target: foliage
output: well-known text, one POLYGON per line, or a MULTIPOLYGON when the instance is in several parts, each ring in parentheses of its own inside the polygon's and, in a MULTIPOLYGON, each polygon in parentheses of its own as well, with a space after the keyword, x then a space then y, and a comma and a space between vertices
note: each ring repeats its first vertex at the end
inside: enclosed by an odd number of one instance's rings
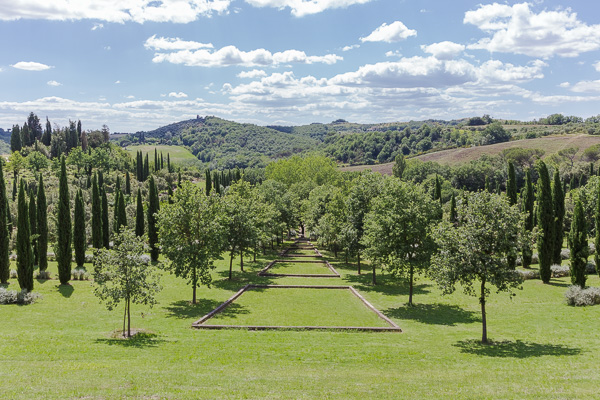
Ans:
POLYGON ((539 258, 540 277, 544 283, 549 283, 551 276, 550 267, 552 263, 555 237, 554 232, 555 225, 554 216, 554 211, 552 199, 552 192, 548 170, 546 164, 540 160, 537 164, 537 168, 539 175, 539 179, 537 189, 537 210, 538 234, 537 243, 539 258))
POLYGON ((329 158, 322 156, 313 154, 304 157, 296 156, 271 163, 266 167, 266 178, 275 180, 284 184, 288 187, 303 182, 309 182, 317 186, 327 184, 334 184, 338 178, 338 172, 334 162, 329 158))
POLYGON ((0 304, 4 305, 9 304, 19 304, 24 305, 31 304, 41 297, 38 293, 30 292, 25 289, 23 289, 19 292, 0 287, 0 304))
POLYGON ((65 160, 64 155, 61 159, 61 167, 59 179, 59 196, 56 219, 57 221, 57 242, 55 248, 56 257, 58 264, 60 284, 67 284, 70 278, 72 251, 72 226, 70 208, 70 201, 65 160))
POLYGON ((0 283, 5 284, 7 283, 9 277, 10 265, 9 253, 10 233, 8 229, 8 220, 10 216, 10 211, 6 189, 6 185, 3 172, 4 160, 0 160, 0 283))
POLYGON ((575 285, 570 287, 565 294, 567 300, 567 304, 571 306, 591 306, 600 304, 600 288, 596 287, 583 288, 579 285, 575 285))
POLYGON ((124 229, 115 235, 115 243, 113 250, 99 249, 94 259, 94 292, 97 297, 106 304, 107 309, 111 310, 123 301, 125 305, 123 324, 123 336, 125 336, 125 323, 127 319, 127 336, 131 337, 130 307, 131 303, 151 306, 156 304, 156 295, 162 289, 159 283, 159 274, 152 265, 147 265, 142 259, 145 249, 144 241, 129 230, 124 229))
MULTIPOLYGON (((560 255, 563 243, 564 227, 563 229, 565 213, 565 200, 562 183, 560 179, 558 168, 555 168, 554 177, 552 188, 552 198, 554 210, 554 237, 552 262, 559 265, 561 260, 561 255, 560 255)), ((582 220, 582 228, 586 229, 586 224, 582 220)))
POLYGON ((37 231, 38 235, 37 242, 37 246, 38 256, 37 256, 39 271, 46 271, 48 264, 47 254, 48 246, 48 229, 47 206, 47 202, 45 192, 43 176, 40 174, 38 185, 37 200, 37 231))
POLYGON ((75 199, 74 217, 73 226, 73 245, 75 256, 75 262, 78 268, 82 268, 85 261, 85 253, 87 246, 85 220, 85 209, 82 192, 79 190, 75 199))
POLYGON ((147 217, 148 237, 151 257, 152 261, 157 261, 159 253, 158 240, 159 225, 157 223, 156 215, 159 211, 159 201, 158 192, 155 183, 154 176, 150 176, 148 188, 148 202, 147 217))
POLYGON ((571 280, 574 285, 578 285, 582 288, 585 288, 587 259, 589 255, 589 250, 587 238, 587 230, 584 218, 583 208, 581 203, 578 199, 575 206, 575 209, 568 240, 570 252, 571 266, 571 280))
POLYGON ((33 291, 33 256, 31 242, 29 216, 28 206, 25 193, 23 180, 21 180, 18 198, 18 212, 17 249, 17 268, 19 284, 22 290, 33 291))
MULTIPOLYGON (((531 178, 531 170, 529 167, 526 172, 526 176, 522 202, 522 211, 524 214, 524 232, 531 232, 534 228, 534 205, 535 201, 532 181, 531 178)), ((529 268, 532 260, 532 251, 531 246, 528 241, 525 241, 522 249, 522 260, 524 268, 529 268)))
POLYGON ((103 236, 102 211, 102 201, 100 195, 100 191, 98 185, 98 178, 95 174, 92 180, 92 195, 91 214, 92 242, 92 246, 97 249, 102 247, 103 240, 103 236))
POLYGON ((143 203, 141 191, 138 187, 136 202, 136 226, 135 231, 136 235, 140 237, 144 235, 145 229, 145 223, 143 203))

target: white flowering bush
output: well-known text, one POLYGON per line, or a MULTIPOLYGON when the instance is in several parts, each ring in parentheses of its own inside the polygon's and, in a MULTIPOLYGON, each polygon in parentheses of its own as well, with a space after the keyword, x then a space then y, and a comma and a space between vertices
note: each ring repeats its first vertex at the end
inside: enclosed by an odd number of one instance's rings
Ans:
POLYGON ((25 289, 19 292, 0 287, 0 304, 30 304, 34 303, 37 299, 41 297, 39 294, 33 292, 29 292, 25 289))
POLYGON ((573 306, 590 306, 600 304, 600 288, 596 287, 590 287, 583 289, 579 286, 570 286, 565 295, 567 300, 567 304, 573 306))

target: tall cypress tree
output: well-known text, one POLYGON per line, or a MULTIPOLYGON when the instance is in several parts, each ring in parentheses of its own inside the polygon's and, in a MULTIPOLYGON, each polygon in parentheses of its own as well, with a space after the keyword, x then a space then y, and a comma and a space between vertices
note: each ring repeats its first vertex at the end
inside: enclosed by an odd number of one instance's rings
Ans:
POLYGON ((141 190, 138 188, 137 196, 136 215, 136 235, 138 236, 142 236, 144 235, 145 227, 144 221, 145 217, 144 216, 144 212, 142 200, 141 190))
POLYGON ((205 191, 207 196, 211 194, 210 193, 212 189, 212 182, 210 170, 207 168, 205 172, 206 188, 206 190, 205 191))
POLYGON ((457 222, 457 218, 456 203, 455 195, 456 194, 452 193, 451 202, 450 204, 449 219, 450 222, 453 223, 457 222))
POLYGON ((16 174, 16 170, 15 173, 13 177, 13 185, 12 198, 13 202, 16 201, 17 196, 18 194, 17 179, 16 174))
MULTIPOLYGON (((38 234, 37 229, 37 210, 35 198, 33 191, 30 196, 29 205, 29 213, 30 231, 30 235, 33 236, 38 234)), ((37 241, 37 237, 31 239, 32 253, 33 257, 32 261, 34 266, 38 264, 37 241)))
POLYGON ((160 167, 157 150, 155 147, 154 156, 154 170, 155 172, 159 171, 159 167, 160 167))
POLYGON ((146 181, 148 178, 150 174, 149 166, 149 162, 148 153, 146 153, 144 161, 143 177, 143 181, 146 181))
POLYGON ((171 167, 170 158, 170 153, 168 153, 167 156, 167 169, 169 173, 172 173, 173 172, 171 167))
POLYGON ((10 270, 9 247, 10 243, 10 232, 8 228, 10 211, 8 205, 8 200, 3 171, 3 167, 4 161, 0 159, 0 283, 5 284, 9 281, 10 270))
POLYGON ((117 191, 121 192, 121 179, 119 174, 117 174, 117 176, 115 186, 115 192, 117 191))
POLYGON ((537 199, 537 220, 539 229, 538 232, 538 243, 537 241, 539 263, 540 277, 543 283, 549 283, 551 276, 551 268, 555 238, 554 233, 555 222, 554 219, 554 210, 552 198, 552 190, 550 182, 549 173, 546 164, 541 160, 539 160, 537 166, 539 177, 537 199))
POLYGON ((156 218, 156 214, 159 210, 159 204, 158 193, 155 184, 153 176, 151 176, 149 182, 149 190, 148 213, 148 236, 151 254, 152 261, 157 261, 159 253, 158 244, 158 228, 156 218))
POLYGON ((19 125, 14 125, 11 132, 11 141, 10 143, 12 152, 19 151, 22 149, 22 146, 20 129, 19 125))
POLYGON ((506 192, 510 205, 515 205, 517 202, 517 187, 515 170, 513 162, 508 162, 508 175, 506 187, 506 192))
POLYGON ((435 178, 435 182, 434 197, 433 195, 434 200, 440 200, 441 202, 441 183, 437 174, 435 178))
POLYGON ((124 196, 119 190, 118 194, 118 198, 116 200, 115 210, 116 212, 115 214, 116 218, 115 227, 116 233, 120 231, 122 227, 127 227, 127 221, 125 203, 124 196))
POLYGON ((144 181, 143 180, 143 163, 142 156, 140 151, 139 150, 136 154, 136 179, 140 182, 144 181))
MULTIPOLYGON (((525 231, 530 232, 534 229, 534 207, 535 201, 530 169, 528 169, 526 173, 525 182, 525 189, 523 195, 522 210, 525 215, 525 220, 524 227, 525 231)), ((526 241, 522 250, 522 259, 524 268, 529 268, 532 260, 532 252, 531 245, 526 241)))
POLYGON ((160 168, 161 170, 164 169, 164 160, 162 151, 161 150, 160 157, 160 168))
POLYGON ((58 267, 59 277, 61 284, 66 284, 70 281, 71 273, 72 243, 72 227, 70 207, 70 201, 65 160, 64 154, 61 158, 61 168, 59 180, 59 196, 57 208, 57 244, 55 250, 58 267))
POLYGON ((101 249, 103 244, 102 227, 102 203, 98 187, 97 178, 95 174, 92 183, 92 215, 91 219, 92 237, 92 246, 97 249, 101 249))
POLYGON ((101 192, 101 197, 102 211, 101 215, 102 219, 102 246, 107 249, 109 248, 110 244, 110 230, 108 206, 108 201, 105 189, 106 188, 102 187, 101 192))
POLYGON ((18 281, 21 288, 29 291, 33 291, 33 256, 31 244, 29 213, 24 187, 24 183, 21 179, 18 200, 18 219, 17 242, 17 261, 18 281))
POLYGON ((579 198, 576 203, 570 232, 568 239, 570 251, 571 269, 570 268, 572 285, 578 285, 582 288, 585 288, 586 278, 586 269, 587 259, 589 255, 589 250, 587 238, 587 229, 582 204, 579 198))
POLYGON ((42 175, 40 173, 37 196, 37 225, 38 239, 37 243, 38 259, 38 266, 40 271, 45 271, 48 266, 47 252, 48 248, 48 233, 47 210, 47 203, 42 175))
POLYGON ((103 174, 102 170, 99 170, 98 173, 98 186, 100 190, 104 190, 104 183, 103 174))
POLYGON ((75 200, 74 218, 73 237, 73 241, 75 256, 77 267, 83 267, 85 261, 86 241, 85 212, 83 197, 81 190, 79 190, 75 200))
POLYGON ((553 264, 562 264, 561 254, 564 232, 563 228, 565 212, 565 200, 559 175, 558 168, 556 168, 554 173, 553 186, 553 193, 554 219, 555 222, 554 227, 554 231, 553 264))
POLYGON ((129 171, 126 171, 125 186, 125 194, 130 195, 131 195, 131 187, 130 176, 129 171))
POLYGON ((594 258, 596 266, 596 269, 600 277, 600 187, 599 185, 598 190, 596 197, 596 202, 595 225, 595 236, 594 243, 596 251, 595 250, 594 258))
POLYGON ((120 227, 119 224, 119 198, 121 194, 120 190, 116 190, 115 192, 113 208, 113 231, 118 232, 120 227))

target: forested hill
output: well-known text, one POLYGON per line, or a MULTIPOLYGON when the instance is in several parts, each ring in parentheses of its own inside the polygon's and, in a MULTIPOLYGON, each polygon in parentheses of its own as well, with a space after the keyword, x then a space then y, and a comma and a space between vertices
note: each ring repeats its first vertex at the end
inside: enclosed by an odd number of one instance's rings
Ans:
POLYGON ((203 118, 198 118, 168 125, 149 132, 138 132, 121 139, 121 144, 132 143, 159 143, 186 146, 199 160, 208 164, 213 168, 230 168, 263 167, 273 160, 288 157, 294 154, 312 151, 318 148, 319 141, 307 136, 284 132, 251 124, 242 124, 210 116, 203 118))

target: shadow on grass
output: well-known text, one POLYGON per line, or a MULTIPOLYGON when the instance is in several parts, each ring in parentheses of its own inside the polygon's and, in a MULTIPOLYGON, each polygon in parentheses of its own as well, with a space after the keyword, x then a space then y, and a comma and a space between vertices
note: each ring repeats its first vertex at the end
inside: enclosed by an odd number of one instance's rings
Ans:
POLYGON ((506 341, 492 342, 489 344, 483 344, 477 340, 458 341, 454 346, 459 348, 461 352, 471 354, 491 357, 514 358, 525 358, 547 356, 574 356, 582 353, 582 349, 561 345, 533 343, 519 340, 515 341, 506 341))
POLYGON ((406 306, 382 311, 386 316, 398 319, 413 320, 422 323, 436 325, 454 326, 458 324, 465 324, 481 322, 478 313, 471 312, 454 305, 435 303, 437 304, 417 304, 413 306, 406 306))
MULTIPOLYGON (((182 319, 199 319, 213 310, 222 304, 222 302, 206 299, 199 299, 195 305, 188 301, 177 301, 172 303, 164 309, 168 312, 167 317, 182 319)), ((221 311, 218 315, 233 316, 240 314, 247 314, 250 312, 243 307, 239 305, 234 302, 221 311)))
POLYGON ((158 345, 166 342, 166 340, 162 339, 157 335, 153 333, 143 333, 141 332, 136 334, 130 338, 120 338, 100 339, 96 339, 95 343, 106 344, 112 346, 130 347, 135 348, 140 348, 157 347, 158 345))
MULTIPOLYGON (((395 278, 388 274, 382 274, 378 270, 376 276, 377 282, 376 286, 372 284, 372 276, 370 268, 367 272, 364 272, 360 275, 347 275, 343 276, 344 280, 358 290, 368 292, 375 292, 388 295, 401 296, 409 296, 409 284, 406 280, 399 278, 395 278)), ((429 287, 431 287, 431 284, 421 284, 414 282, 413 295, 416 296, 430 293, 429 287)), ((339 271, 338 266, 334 264, 334 268, 339 271)))
POLYGON ((568 283, 560 281, 556 279, 551 279, 551 280, 548 284, 551 286, 563 287, 566 288, 572 285, 568 283))
POLYGON ((70 298, 74 291, 74 287, 70 284, 59 284, 58 286, 57 284, 57 289, 63 297, 70 298))
MULTIPOLYGON (((217 272, 221 279, 212 281, 212 285, 217 288, 237 292, 246 285, 250 284, 263 285, 273 284, 273 280, 271 277, 259 276, 258 272, 264 268, 268 263, 260 264, 255 268, 250 269, 246 267, 244 272, 238 271, 233 271, 231 280, 228 279, 229 274, 228 270, 217 272)), ((253 289, 256 290, 265 290, 263 289, 253 289)))

